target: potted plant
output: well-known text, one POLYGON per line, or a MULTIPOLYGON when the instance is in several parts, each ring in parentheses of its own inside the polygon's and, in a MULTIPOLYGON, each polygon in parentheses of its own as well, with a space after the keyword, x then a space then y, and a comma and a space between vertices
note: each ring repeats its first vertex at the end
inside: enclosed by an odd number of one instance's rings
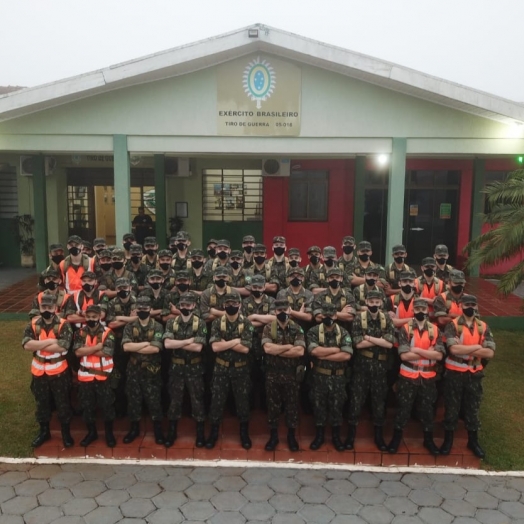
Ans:
POLYGON ((21 259, 21 263, 22 267, 34 267, 35 263, 34 248, 35 250, 34 228, 34 218, 28 214, 23 215, 18 215, 13 218, 13 223, 16 237, 20 247, 21 259))

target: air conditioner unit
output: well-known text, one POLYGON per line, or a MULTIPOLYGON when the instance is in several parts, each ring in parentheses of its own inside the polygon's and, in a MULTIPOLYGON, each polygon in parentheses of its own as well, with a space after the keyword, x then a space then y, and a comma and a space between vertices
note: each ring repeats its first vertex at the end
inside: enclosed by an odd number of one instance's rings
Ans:
MULTIPOLYGON (((33 176, 33 156, 20 156, 20 176, 33 176)), ((45 157, 45 175, 48 176, 52 174, 56 166, 56 159, 53 157, 45 157)))
POLYGON ((165 176, 182 177, 188 177, 192 175, 189 157, 180 157, 176 158, 170 157, 166 157, 165 162, 165 176))
POLYGON ((290 159, 277 159, 273 158, 271 159, 263 159, 262 164, 262 168, 263 176, 280 177, 290 177, 290 159))

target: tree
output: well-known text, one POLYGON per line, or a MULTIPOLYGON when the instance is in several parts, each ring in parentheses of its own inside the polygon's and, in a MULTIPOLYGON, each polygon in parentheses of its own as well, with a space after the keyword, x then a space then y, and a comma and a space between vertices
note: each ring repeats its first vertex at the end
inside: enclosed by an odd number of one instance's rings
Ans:
MULTIPOLYGON (((486 195, 488 212, 482 214, 483 222, 490 226, 490 230, 467 244, 464 250, 469 256, 465 269, 480 265, 491 266, 500 262, 509 260, 516 256, 521 255, 524 249, 524 170, 520 169, 509 174, 504 182, 495 182, 487 186, 483 191, 486 195)), ((521 261, 502 276, 498 286, 500 292, 505 295, 510 294, 524 279, 524 261, 521 261)))

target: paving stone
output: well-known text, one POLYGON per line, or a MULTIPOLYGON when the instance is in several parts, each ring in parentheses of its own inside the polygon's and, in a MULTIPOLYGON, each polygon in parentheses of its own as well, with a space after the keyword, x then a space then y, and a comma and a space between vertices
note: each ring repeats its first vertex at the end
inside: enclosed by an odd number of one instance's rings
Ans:
POLYGON ((305 522, 303 518, 296 514, 282 513, 284 514, 279 514, 274 517, 272 523, 275 524, 302 524, 305 522))
POLYGON ((426 507, 421 509, 418 515, 422 520, 428 524, 451 524, 454 517, 440 508, 428 508, 426 507))
POLYGON ((325 504, 330 508, 337 514, 344 514, 355 515, 361 510, 362 506, 358 501, 350 497, 343 495, 332 495, 325 504))
POLYGON ((195 468, 191 467, 173 466, 165 466, 164 469, 169 476, 173 475, 180 476, 186 476, 190 475, 195 468))
POLYGON ((376 477, 383 481, 400 481, 402 477, 403 473, 382 473, 376 472, 378 473, 374 473, 376 477))
POLYGON ((184 491, 188 488, 194 484, 189 478, 185 476, 181 476, 177 475, 178 476, 170 476, 165 479, 161 480, 159 483, 162 488, 167 491, 184 491))
POLYGON ((268 484, 273 477, 271 470, 260 468, 248 469, 241 475, 244 479, 249 485, 268 484))
POLYGON ((99 464, 88 464, 83 467, 81 471, 82 476, 86 480, 100 480, 104 481, 110 478, 115 474, 115 469, 111 466, 99 464))
POLYGON ((114 524, 122 519, 122 515, 121 511, 117 508, 108 506, 109 507, 100 507, 87 514, 84 518, 87 524, 114 524))
POLYGON ((103 492, 103 493, 96 497, 96 501, 99 506, 119 506, 128 500, 130 497, 129 493, 125 490, 114 490, 110 489, 103 492))
POLYGON ((126 489, 137 483, 137 479, 133 474, 129 473, 118 473, 106 480, 105 483, 108 488, 117 490, 122 489, 126 489))
POLYGON ((275 494, 268 502, 279 512, 291 512, 295 513, 305 504, 297 495, 285 494, 275 494))
MULTIPOLYGON (((53 524, 85 524, 85 520, 81 517, 77 516, 62 516, 57 519, 53 524)), ((1 519, 0 522, 1 524, 1 519)))
POLYGON ((34 479, 30 479, 18 484, 14 488, 16 494, 22 496, 36 496, 43 492, 49 488, 48 482, 46 480, 34 479))
POLYGON ((61 506, 73 498, 73 496, 70 490, 63 488, 52 488, 46 490, 38 496, 38 501, 40 505, 47 506, 61 506))
POLYGON ((275 493, 288 494, 296 494, 301 486, 296 480, 287 478, 274 478, 267 484, 275 493))
POLYGON ((88 498, 78 498, 70 501, 63 505, 63 510, 65 515, 76 516, 84 516, 92 511, 98 507, 94 499, 88 498))
POLYGON ((59 465, 51 464, 46 464, 42 465, 38 465, 31 468, 28 472, 30 478, 37 479, 48 479, 54 475, 59 474, 62 470, 59 465))
POLYGON ((424 524, 422 520, 419 518, 415 516, 408 516, 406 517, 402 516, 398 516, 393 519, 392 524, 424 524))
POLYGON ((433 481, 428 475, 424 474, 414 473, 416 474, 405 474, 401 481, 408 486, 413 489, 418 489, 431 488, 433 481))
POLYGON ((351 475, 349 480, 358 488, 371 488, 378 487, 380 483, 380 480, 375 474, 367 472, 356 472, 351 475))
POLYGON ((223 492, 219 493, 211 498, 210 501, 217 510, 222 511, 239 511, 241 507, 245 505, 248 501, 242 494, 237 491, 230 491, 228 492, 223 492))
POLYGON ((475 516, 478 522, 485 524, 512 524, 511 520, 508 516, 501 512, 497 510, 487 509, 479 509, 475 516))
POLYGON ((242 514, 238 512, 233 512, 226 511, 220 512, 215 514, 208 522, 211 524, 245 524, 245 518, 242 514))
POLYGON ((272 477, 286 477, 290 478, 295 476, 303 470, 292 468, 285 467, 280 469, 276 468, 260 468, 270 472, 272 477))
POLYGON ((189 501, 184 493, 168 491, 165 491, 152 498, 152 501, 158 509, 165 508, 178 508, 189 501))
POLYGON ((246 486, 246 482, 244 480, 241 476, 223 476, 212 485, 220 491, 239 491, 246 486))
POLYGON ((474 519, 476 518, 466 517, 457 517, 453 522, 453 524, 478 524, 478 520, 474 519))
POLYGON ((303 485, 315 486, 316 485, 323 485, 326 481, 325 475, 322 471, 318 470, 303 470, 295 476, 295 480, 303 485))
POLYGON ((377 488, 365 487, 367 488, 357 488, 351 496, 363 504, 367 505, 371 505, 380 504, 387 498, 384 492, 377 488))
POLYGON ((209 500, 214 496, 218 494, 218 490, 212 485, 206 484, 194 484, 184 491, 186 495, 190 500, 209 500))
POLYGON ((164 468, 159 466, 146 466, 136 473, 134 474, 138 480, 146 482, 150 482, 159 481, 167 477, 168 475, 164 468))
POLYGON ((157 483, 151 482, 139 482, 132 486, 127 490, 132 497, 137 498, 151 498, 153 497, 162 491, 160 487, 157 483))
POLYGON ((454 516, 461 517, 474 517, 476 510, 476 508, 468 502, 461 500, 445 500, 442 505, 442 509, 454 516))
POLYGON ((24 514, 24 518, 25 524, 49 524, 53 522, 60 517, 63 516, 63 512, 59 508, 55 507, 40 506, 34 509, 29 512, 24 514))
POLYGON ((52 476, 49 480, 50 486, 54 488, 70 488, 75 485, 78 484, 84 480, 81 474, 77 472, 69 471, 62 471, 62 472, 52 476))
POLYGON ((249 520, 264 521, 268 521, 272 518, 275 513, 275 509, 267 502, 249 502, 239 511, 249 520))
POLYGON ((124 518, 117 523, 120 524, 146 524, 147 522, 146 520, 137 518, 124 518))
POLYGON ((21 516, 9 515, 2 515, 0 512, 0 524, 24 524, 24 520, 21 516))
POLYGON ((199 467, 194 470, 189 476, 195 483, 214 483, 220 476, 220 472, 219 468, 199 467))
POLYGON ((466 495, 466 491, 459 485, 449 481, 439 481, 434 483, 432 489, 441 495, 445 499, 456 499, 454 500, 462 499, 466 495))
POLYGON ((326 478, 331 479, 339 479, 348 480, 351 474, 351 472, 342 470, 326 470, 325 472, 326 478))
POLYGON ((179 508, 187 519, 202 520, 206 520, 212 517, 216 512, 214 507, 209 502, 205 501, 191 501, 179 508))
POLYGON ((0 486, 14 486, 23 482, 28 478, 28 473, 24 471, 9 471, 0 476, 0 486))
POLYGON ((379 489, 383 491, 389 496, 407 496, 411 490, 411 488, 405 484, 399 481, 384 481, 380 483, 379 489))
POLYGON ((84 481, 72 487, 71 489, 75 497, 82 498, 94 498, 96 497, 107 489, 106 485, 101 481, 91 480, 89 481, 84 481))
POLYGON ((331 524, 368 524, 366 521, 361 518, 357 516, 351 515, 352 516, 342 515, 337 515, 331 522, 331 524))
POLYGON ((120 510, 124 517, 139 518, 143 518, 151 513, 156 510, 155 506, 150 500, 144 499, 135 498, 129 500, 125 502, 120 505, 120 510))
POLYGON ((524 519, 524 505, 519 502, 502 502, 498 509, 507 515, 515 519, 524 519))
POLYGON ((482 479, 478 477, 470 476, 462 475, 464 476, 457 475, 455 482, 464 488, 467 492, 476 491, 485 491, 488 486, 486 482, 482 479))
POLYGON ((23 515, 28 512, 37 507, 38 503, 36 497, 32 496, 17 496, 1 504, 1 513, 5 514, 16 515, 23 515))
POLYGON ((388 524, 394 519, 394 515, 384 507, 379 505, 373 506, 367 506, 362 509, 359 514, 368 524, 388 524))
POLYGON ((430 478, 435 482, 442 482, 446 483, 447 482, 453 482, 456 478, 456 474, 435 473, 430 473, 430 478))
POLYGON ((355 491, 356 487, 349 481, 345 479, 332 479, 324 483, 323 487, 327 490, 333 494, 340 494, 349 495, 355 491))
POLYGON ((157 510, 146 518, 149 524, 178 524, 182 522, 189 524, 183 517, 179 510, 165 507, 157 510))
POLYGON ((396 515, 416 515, 418 511, 418 506, 416 505, 406 497, 389 497, 383 505, 396 515))
POLYGON ((246 470, 246 468, 238 467, 219 467, 219 471, 221 476, 242 476, 242 475, 246 470))
MULTIPOLYGON (((304 503, 324 503, 329 497, 332 494, 322 487, 318 486, 305 486, 300 489, 297 494, 304 503)), ((348 494, 339 492, 336 494, 348 494)), ((339 481, 333 481, 336 482, 341 482, 339 481)))
POLYGON ((306 522, 311 522, 317 524, 327 524, 335 517, 335 513, 328 508, 324 505, 305 504, 302 508, 299 513, 303 517, 306 522))
POLYGON ((473 492, 468 492, 464 498, 464 500, 468 502, 474 506, 480 509, 497 509, 499 501, 494 497, 485 492, 481 491, 471 491, 473 492))
POLYGON ((521 497, 522 493, 512 488, 506 487, 503 485, 498 485, 494 486, 490 486, 488 489, 488 493, 493 496, 502 501, 518 501, 521 497))
MULTIPOLYGON (((510 480, 509 479, 508 484, 507 484, 509 488, 512 488, 522 493, 524 493, 524 478, 514 478, 510 480)), ((1 484, 1 476, 0 478, 0 486, 1 484)))
POLYGON ((261 502, 269 500, 274 494, 274 491, 265 485, 247 485, 241 492, 249 501, 254 502, 261 502))
POLYGON ((430 506, 437 507, 441 505, 442 501, 442 497, 437 493, 429 489, 415 489, 410 492, 409 497, 413 502, 419 506, 423 507, 430 506))
POLYGON ((1 487, 0 488, 0 503, 2 503, 14 497, 15 496, 15 492, 12 486, 3 486, 1 487))

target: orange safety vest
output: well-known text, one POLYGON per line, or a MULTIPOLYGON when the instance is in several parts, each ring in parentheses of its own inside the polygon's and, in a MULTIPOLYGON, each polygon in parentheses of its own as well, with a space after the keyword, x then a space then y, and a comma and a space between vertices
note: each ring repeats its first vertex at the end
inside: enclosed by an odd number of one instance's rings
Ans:
MULTIPOLYGON (((438 329, 436 325, 431 323, 427 323, 423 332, 421 334, 417 326, 414 326, 413 320, 401 327, 407 332, 411 347, 415 347, 427 350, 433 345, 438 333, 438 329)), ((414 361, 401 361, 400 372, 401 376, 412 379, 416 379, 420 377, 426 379, 430 379, 436 377, 436 361, 428 359, 421 359, 414 361)))
POLYGON ((448 297, 448 292, 443 292, 445 293, 440 294, 448 310, 449 310, 448 313, 459 315, 459 316, 462 315, 462 307, 457 303, 448 297))
MULTIPOLYGON (((61 312, 71 295, 66 292, 63 295, 62 301, 59 305, 57 301, 57 308, 58 312, 61 312)), ((41 304, 41 300, 43 296, 46 292, 40 292, 37 296, 37 300, 39 307, 41 304)), ((57 297, 59 296, 57 293, 57 297)))
POLYGON ((413 308, 414 296, 410 299, 410 303, 407 309, 406 308, 403 300, 400 295, 396 295, 394 301, 396 308, 396 318, 400 319, 413 318, 414 314, 413 308))
POLYGON ((64 259, 60 264, 60 270, 63 276, 64 285, 65 289, 69 292, 73 292, 78 291, 82 289, 82 282, 81 278, 85 271, 94 271, 94 258, 89 258, 87 264, 83 264, 83 260, 79 267, 75 268, 71 263, 67 264, 67 268, 64 259))
POLYGON ((431 286, 428 286, 427 283, 423 277, 415 279, 415 285, 416 293, 422 297, 432 299, 436 298, 439 294, 442 288, 442 284, 441 280, 435 277, 431 286))
MULTIPOLYGON (((34 376, 51 375, 57 375, 64 372, 68 367, 65 353, 53 352, 43 350, 39 350, 34 353, 31 367, 31 371, 34 376)), ((31 322, 33 331, 38 340, 56 339, 62 327, 67 322, 63 319, 60 319, 59 325, 55 333, 55 325, 48 335, 45 330, 41 328, 41 325, 37 326, 37 323, 40 319, 36 316, 31 322)))
MULTIPOLYGON (((473 324, 473 334, 467 326, 459 326, 458 322, 459 318, 452 320, 459 335, 459 344, 464 345, 482 345, 485 339, 484 334, 486 330, 486 324, 478 319, 474 319, 473 324), (479 327, 481 328, 479 333, 479 327)), ((445 368, 449 370, 461 372, 468 372, 475 373, 483 370, 483 366, 480 358, 469 355, 455 355, 449 354, 445 361, 445 368)))
MULTIPOLYGON (((112 372, 114 365, 112 357, 100 357, 92 354, 88 355, 82 356, 80 360, 80 366, 78 372, 78 380, 84 382, 90 382, 94 380, 105 381, 110 373, 112 372)), ((85 346, 92 347, 101 342, 103 343, 111 332, 110 328, 104 328, 101 338, 99 335, 93 337, 81 329, 80 336, 85 336, 85 346)))
POLYGON ((74 300, 78 311, 86 311, 89 305, 97 304, 104 295, 104 291, 99 291, 98 296, 98 300, 99 301, 95 302, 95 296, 89 297, 84 293, 82 302, 80 299, 80 295, 81 291, 74 292, 74 300))

